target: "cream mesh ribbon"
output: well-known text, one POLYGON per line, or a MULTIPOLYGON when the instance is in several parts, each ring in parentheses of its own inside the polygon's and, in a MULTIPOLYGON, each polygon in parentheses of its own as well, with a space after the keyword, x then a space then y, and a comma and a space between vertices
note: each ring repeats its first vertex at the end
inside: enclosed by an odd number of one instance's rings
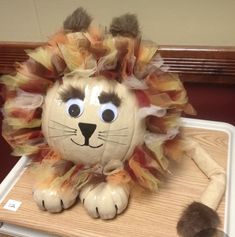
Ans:
POLYGON ((214 161, 211 157, 198 143, 193 140, 189 138, 183 140, 186 150, 187 156, 191 158, 203 173, 207 176, 210 181, 206 188, 203 192, 200 198, 200 202, 206 205, 215 210, 218 206, 222 198, 226 188, 226 174, 224 169, 214 161))

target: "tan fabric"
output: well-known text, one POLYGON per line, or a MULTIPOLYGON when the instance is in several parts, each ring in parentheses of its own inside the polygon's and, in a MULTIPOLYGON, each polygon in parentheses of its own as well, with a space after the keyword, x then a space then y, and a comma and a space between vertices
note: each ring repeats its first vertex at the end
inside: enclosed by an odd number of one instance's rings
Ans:
POLYGON ((204 191, 200 198, 200 202, 206 205, 215 210, 218 206, 221 199, 225 191, 226 185, 226 177, 225 170, 215 162, 205 150, 196 142, 191 139, 188 138, 184 140, 184 146, 185 144, 187 156, 191 158, 199 168, 210 180, 210 182, 204 191))

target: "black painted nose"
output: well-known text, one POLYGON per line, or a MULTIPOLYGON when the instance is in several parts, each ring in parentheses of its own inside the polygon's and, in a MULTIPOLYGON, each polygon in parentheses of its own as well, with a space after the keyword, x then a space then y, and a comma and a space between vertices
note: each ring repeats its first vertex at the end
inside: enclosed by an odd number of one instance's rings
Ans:
POLYGON ((78 125, 80 129, 82 134, 85 138, 85 142, 88 142, 89 138, 91 137, 95 130, 97 126, 96 124, 82 123, 78 123, 78 125))

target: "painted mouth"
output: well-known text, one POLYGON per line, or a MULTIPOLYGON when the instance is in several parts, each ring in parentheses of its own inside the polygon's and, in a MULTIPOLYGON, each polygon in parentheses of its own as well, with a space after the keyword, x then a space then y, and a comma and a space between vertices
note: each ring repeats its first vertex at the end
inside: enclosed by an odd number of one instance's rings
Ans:
POLYGON ((71 138, 70 140, 75 144, 79 146, 88 146, 92 148, 98 148, 102 146, 104 145, 102 144, 101 144, 97 146, 93 146, 88 143, 85 142, 84 144, 80 144, 76 142, 71 138))

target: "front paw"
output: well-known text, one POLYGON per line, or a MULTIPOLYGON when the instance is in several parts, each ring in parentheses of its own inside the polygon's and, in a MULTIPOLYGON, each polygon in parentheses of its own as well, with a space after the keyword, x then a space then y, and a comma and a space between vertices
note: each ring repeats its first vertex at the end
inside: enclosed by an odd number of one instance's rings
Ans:
POLYGON ((194 202, 188 206, 184 211, 177 225, 177 230, 179 235, 183 237, 194 237, 202 231, 205 230, 212 229, 216 228, 219 224, 220 221, 218 215, 214 210, 203 204, 198 202, 194 202))
POLYGON ((67 209, 74 204, 78 195, 78 193, 76 190, 72 189, 63 190, 50 188, 39 188, 33 191, 33 197, 36 202, 38 206, 41 210, 46 210, 52 213, 56 213, 60 212, 64 209, 67 209))
POLYGON ((119 185, 111 184, 104 182, 97 184, 88 184, 81 190, 80 195, 80 200, 83 202, 84 206, 91 217, 95 218, 108 219, 112 219, 118 214, 122 213, 125 209, 127 207, 129 195, 129 187, 126 185, 119 185))

